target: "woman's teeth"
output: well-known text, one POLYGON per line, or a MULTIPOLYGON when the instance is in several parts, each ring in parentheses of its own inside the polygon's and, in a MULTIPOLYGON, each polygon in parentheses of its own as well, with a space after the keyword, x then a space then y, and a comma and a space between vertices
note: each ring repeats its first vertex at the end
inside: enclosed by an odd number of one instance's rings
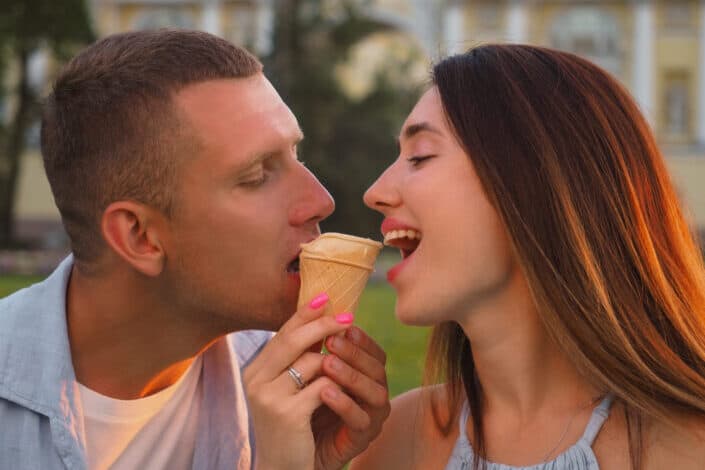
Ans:
POLYGON ((420 232, 411 229, 409 230, 393 230, 386 233, 384 237, 384 243, 386 246, 390 242, 396 240, 402 239, 417 240, 421 240, 422 237, 420 232))

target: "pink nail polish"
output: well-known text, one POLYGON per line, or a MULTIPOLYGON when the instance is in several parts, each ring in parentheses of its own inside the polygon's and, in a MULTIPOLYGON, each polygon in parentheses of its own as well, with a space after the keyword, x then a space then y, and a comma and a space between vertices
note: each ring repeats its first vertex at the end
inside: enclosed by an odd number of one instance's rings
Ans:
POLYGON ((321 307, 327 303, 329 299, 329 297, 326 293, 322 293, 318 295, 309 303, 310 308, 315 309, 317 309, 321 307))
POLYGON ((335 316, 336 321, 341 324, 349 324, 353 322, 354 318, 353 314, 351 313, 342 313, 335 316))

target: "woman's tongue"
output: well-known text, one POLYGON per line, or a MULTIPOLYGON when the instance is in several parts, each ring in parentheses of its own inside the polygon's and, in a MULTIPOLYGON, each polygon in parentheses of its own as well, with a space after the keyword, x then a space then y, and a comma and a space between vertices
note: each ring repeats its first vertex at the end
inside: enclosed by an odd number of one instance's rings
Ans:
POLYGON ((401 254, 402 258, 406 258, 412 254, 416 249, 420 242, 417 238, 413 240, 406 238, 400 238, 389 242, 389 245, 400 249, 401 254))

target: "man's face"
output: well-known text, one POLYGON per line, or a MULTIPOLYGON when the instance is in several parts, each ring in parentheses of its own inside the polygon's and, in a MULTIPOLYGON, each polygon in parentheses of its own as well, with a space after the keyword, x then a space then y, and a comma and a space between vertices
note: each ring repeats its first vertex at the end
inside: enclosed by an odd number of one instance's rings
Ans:
POLYGON ((201 143, 195 155, 186 158, 180 166, 174 214, 170 222, 165 276, 177 310, 232 330, 247 328, 277 329, 295 310, 300 281, 296 261, 302 243, 312 240, 320 233, 318 223, 333 212, 334 203, 328 192, 297 158, 297 145, 303 136, 294 116, 265 77, 260 74, 249 78, 217 80, 187 86, 176 95, 175 102, 187 124, 201 143))

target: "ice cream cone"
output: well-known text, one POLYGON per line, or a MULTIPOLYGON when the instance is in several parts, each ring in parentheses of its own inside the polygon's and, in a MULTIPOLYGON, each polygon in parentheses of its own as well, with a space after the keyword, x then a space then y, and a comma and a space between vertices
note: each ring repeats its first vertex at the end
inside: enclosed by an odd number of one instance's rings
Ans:
POLYGON ((382 247, 381 243, 368 239, 330 232, 323 234, 311 242, 301 245, 302 251, 299 258, 299 266, 301 281, 298 304, 299 308, 320 293, 326 292, 330 299, 325 308, 325 314, 354 313, 363 290, 374 267, 374 262, 382 247))

